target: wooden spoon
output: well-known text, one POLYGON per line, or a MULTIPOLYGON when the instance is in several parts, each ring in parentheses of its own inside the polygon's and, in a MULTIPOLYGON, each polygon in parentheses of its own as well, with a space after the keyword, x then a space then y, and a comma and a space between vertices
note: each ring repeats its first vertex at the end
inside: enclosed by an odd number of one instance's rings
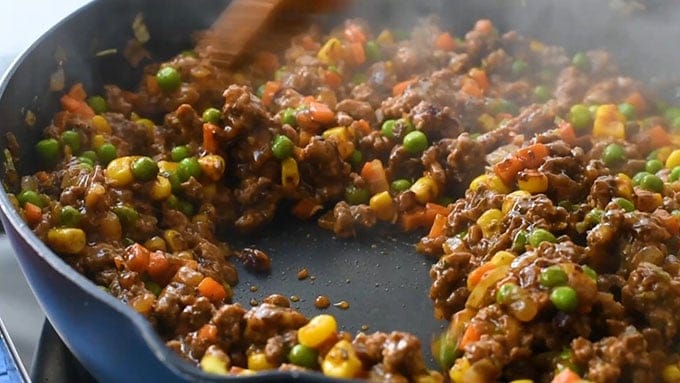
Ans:
POLYGON ((209 30, 200 35, 197 42, 196 51, 215 65, 222 68, 228 68, 234 65, 245 52, 254 44, 258 37, 262 36, 265 29, 279 14, 284 13, 295 16, 295 20, 299 21, 306 15, 315 13, 335 11, 345 6, 348 0, 232 0, 220 15, 209 30))

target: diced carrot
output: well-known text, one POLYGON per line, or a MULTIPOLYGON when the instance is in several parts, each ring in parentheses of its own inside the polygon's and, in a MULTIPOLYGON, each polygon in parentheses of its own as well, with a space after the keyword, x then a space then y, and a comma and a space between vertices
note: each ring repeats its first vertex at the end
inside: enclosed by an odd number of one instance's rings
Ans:
POLYGON ((520 149, 517 151, 515 155, 520 162, 524 168, 528 168, 533 169, 537 168, 543 163, 544 159, 548 156, 549 152, 548 148, 545 144, 537 143, 520 149))
POLYGON ((211 123, 203 123, 203 146, 206 151, 210 153, 215 153, 217 150, 217 143, 215 139, 215 135, 217 131, 218 127, 211 123))
POLYGON ((470 69, 469 73, 468 73, 471 78, 474 79, 477 84, 482 91, 482 92, 486 92, 490 86, 488 78, 485 71, 479 68, 474 68, 470 69))
POLYGON ((150 75, 146 75, 145 78, 145 82, 146 90, 149 95, 156 95, 160 94, 161 91, 157 81, 156 76, 150 75))
POLYGON ((378 159, 366 162, 363 166, 360 175, 365 180, 372 195, 389 190, 389 185, 382 162, 378 159))
POLYGON ((360 65, 366 62, 366 57, 364 48, 362 43, 349 43, 348 46, 350 58, 352 63, 356 65, 360 65))
POLYGON ((504 120, 507 120, 513 117, 514 116, 510 113, 504 112, 499 112, 495 117, 498 124, 504 120))
POLYGON ((456 47, 456 42, 449 32, 445 32, 438 35, 435 39, 434 44, 436 48, 446 51, 453 51, 456 47))
POLYGON ((568 144, 573 145, 576 143, 576 136, 575 131, 571 123, 565 121, 559 124, 559 133, 562 140, 568 144))
POLYGON ((261 51, 256 54, 254 62, 255 67, 262 71, 264 73, 270 75, 274 73, 279 67, 279 60, 276 54, 266 51, 261 51))
POLYGON ((478 83, 474 79, 470 78, 464 78, 462 82, 461 91, 471 97, 477 98, 481 98, 483 95, 482 89, 480 88, 478 83))
POLYGON ((676 235, 680 234, 680 220, 677 216, 669 214, 666 214, 662 216, 660 215, 659 217, 662 221, 664 225, 671 235, 676 235))
POLYGON ((25 217, 29 224, 34 225, 32 224, 36 224, 41 221, 42 215, 42 211, 40 207, 29 202, 26 202, 24 206, 24 213, 25 217))
POLYGON ((418 228, 427 228, 432 226, 434 217, 433 216, 431 220, 426 213, 425 209, 417 209, 417 210, 405 213, 402 214, 399 219, 400 225, 404 231, 410 231, 414 230, 418 228))
POLYGON ((84 101, 78 100, 67 94, 62 96, 60 100, 62 107, 67 111, 78 115, 84 118, 92 118, 95 114, 89 105, 84 101))
POLYGON ((276 94, 281 88, 281 84, 277 82, 273 81, 268 81, 265 85, 264 91, 262 97, 262 101, 265 106, 271 105, 276 94))
POLYGON ((217 341, 218 329, 214 324, 207 323, 200 328, 197 333, 197 338, 205 342, 213 343, 217 341))
POLYGON ((85 91, 82 83, 75 83, 70 89, 68 93, 69 96, 74 99, 80 101, 85 101, 87 97, 87 93, 85 91))
POLYGON ((320 44, 314 40, 311 36, 307 35, 306 35, 304 36, 303 36, 300 42, 303 48, 307 50, 314 51, 318 51, 319 47, 320 49, 320 44))
POLYGON ((644 97, 640 92, 636 91, 632 93, 627 97, 626 97, 624 101, 632 105, 639 116, 645 113, 647 109, 647 102, 644 97))
POLYGON ((336 88, 340 86, 342 82, 342 78, 340 74, 338 72, 331 70, 326 70, 324 74, 324 79, 326 84, 332 88, 336 88))
POLYGON ((577 383, 581 380, 580 376, 570 369, 565 367, 562 371, 555 375, 551 383, 577 383))
POLYGON ((299 201, 293 206, 292 211, 293 216, 299 219, 304 220, 311 218, 313 215, 322 209, 322 207, 316 199, 312 198, 304 198, 299 201))
POLYGON ((142 272, 146 271, 149 265, 150 253, 148 249, 139 243, 135 243, 126 249, 127 257, 126 265, 129 270, 137 272, 142 272))
POLYGON ((431 202, 427 202, 425 206, 426 211, 431 212, 432 215, 439 214, 446 216, 450 213, 451 209, 449 207, 443 206, 439 204, 431 202))
POLYGON ((392 91, 392 95, 396 97, 397 96, 399 96, 404 93, 407 88, 413 83, 416 81, 414 79, 411 79, 400 82, 393 86, 392 91))
POLYGON ((468 288, 476 286, 481 280, 484 274, 489 271, 495 268, 497 266, 491 262, 487 262, 473 270, 468 274, 467 283, 468 288))
POLYGON ((165 282, 169 278, 170 264, 163 251, 155 251, 150 253, 149 257, 149 261, 147 271, 151 279, 155 282, 160 283, 165 282))
POLYGON ((671 138, 667 131, 660 125, 655 125, 655 126, 646 131, 648 139, 649 138, 651 146, 654 148, 659 148, 663 146, 671 144, 671 138))
POLYGON ((459 346, 460 349, 464 349, 468 345, 481 339, 482 333, 478 327, 474 323, 470 323, 467 327, 461 338, 459 346))
POLYGON ((493 165, 493 170, 496 175, 502 180, 504 184, 508 185, 512 185, 515 178, 518 172, 522 169, 522 165, 519 160, 515 157, 511 157, 503 160, 493 165))
POLYGON ((354 23, 350 23, 345 27, 344 31, 344 35, 347 41, 354 43, 362 44, 366 42, 367 38, 364 31, 362 27, 354 23))
POLYGON ((56 113, 53 119, 53 122, 55 126, 61 128, 65 127, 67 121, 69 117, 69 112, 65 110, 63 110, 56 113))
POLYGON ((198 284, 198 292, 213 302, 219 302, 223 300, 227 295, 225 290, 223 286, 217 281, 210 277, 206 277, 198 284))
POLYGON ((335 113, 331 110, 329 106, 323 103, 317 102, 310 102, 309 107, 310 116, 313 121, 322 124, 329 124, 333 122, 335 118, 335 113))
POLYGON ((447 216, 436 213, 434 221, 432 225, 428 234, 428 238, 436 238, 444 235, 447 221, 447 216))
POLYGON ((494 28, 493 24, 490 20, 486 19, 480 19, 475 23, 474 30, 481 33, 486 34, 490 34, 493 32, 494 28))
POLYGON ((362 119, 360 119, 362 120, 354 121, 350 127, 361 132, 363 136, 370 134, 371 130, 370 124, 366 121, 362 119))

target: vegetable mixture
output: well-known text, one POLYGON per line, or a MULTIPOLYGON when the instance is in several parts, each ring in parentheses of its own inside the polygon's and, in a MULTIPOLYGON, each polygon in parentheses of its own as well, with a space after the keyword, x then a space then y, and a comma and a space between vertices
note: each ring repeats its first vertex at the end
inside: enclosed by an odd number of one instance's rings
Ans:
POLYGON ((381 381, 454 382, 643 382, 680 380, 679 330, 680 322, 680 241, 680 109, 655 100, 641 83, 620 73, 606 51, 571 52, 512 32, 500 33, 489 20, 479 20, 465 36, 454 36, 428 19, 410 31, 374 30, 362 20, 349 20, 326 35, 317 28, 294 38, 285 53, 259 52, 245 67, 227 73, 190 50, 162 63, 147 66, 137 92, 106 85, 104 95, 89 96, 79 83, 61 97, 62 108, 35 147, 45 170, 22 177, 13 202, 35 233, 76 269, 147 318, 170 347, 206 371, 217 374, 250 374, 269 369, 320 371, 327 376, 381 381), (353 237, 379 226, 407 231, 424 230, 416 249, 434 259, 429 296, 434 303, 434 315, 451 323, 432 347, 441 371, 428 370, 417 337, 404 332, 344 333, 330 314, 308 318, 291 308, 287 298, 274 294, 252 309, 232 302, 232 287, 237 281, 234 260, 259 273, 270 268, 268 254, 256 249, 233 250, 220 240, 223 229, 245 233, 264 227, 282 209, 300 219, 314 219, 338 237, 353 237))

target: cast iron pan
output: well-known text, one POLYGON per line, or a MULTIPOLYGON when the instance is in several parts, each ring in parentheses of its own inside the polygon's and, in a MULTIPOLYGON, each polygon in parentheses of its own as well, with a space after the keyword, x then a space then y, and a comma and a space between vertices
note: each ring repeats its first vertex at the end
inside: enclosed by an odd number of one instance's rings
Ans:
MULTIPOLYGON (((433 261, 414 252, 417 235, 372 232, 353 239, 341 240, 318 228, 314 222, 304 223, 281 215, 257 236, 230 239, 237 246, 255 245, 269 254, 273 260, 271 276, 263 277, 240 270, 240 282, 236 289, 236 300, 245 306, 275 292, 300 298, 292 305, 310 317, 321 312, 312 305, 316 296, 327 295, 332 302, 347 301, 351 306, 345 310, 332 307, 326 311, 336 316, 343 330, 352 331, 407 331, 417 334, 427 355, 430 339, 447 325, 433 319, 431 301, 426 297, 430 282, 428 271, 433 261), (306 267, 313 278, 297 280, 297 271, 306 267)), ((7 147, 6 132, 13 132, 21 146, 21 161, 15 164, 21 175, 37 170, 31 151, 52 115, 58 110, 58 93, 49 92, 49 78, 62 60, 67 83, 82 82, 90 92, 98 92, 104 84, 115 83, 132 90, 139 78, 139 70, 132 69, 120 55, 97 57, 95 53, 112 47, 121 50, 132 36, 131 24, 136 15, 142 14, 152 37, 147 46, 157 61, 191 47, 190 33, 208 26, 227 2, 222 0, 102 0, 91 3, 64 20, 40 39, 15 62, 0 86, 0 147, 7 147), (31 127, 24 122, 28 109, 37 116, 37 122, 31 127)), ((319 374, 270 372, 252 377, 227 378, 208 375, 185 362, 167 348, 144 318, 100 289, 73 270, 33 235, 14 210, 4 190, 0 194, 1 218, 24 273, 51 323, 69 348, 94 377, 101 381, 161 381, 165 382, 238 380, 243 381, 331 381, 319 374)), ((415 1, 359 1, 347 14, 328 16, 322 22, 331 23, 353 15, 361 15, 376 24, 409 28, 418 16, 434 12, 440 15, 444 25, 460 33, 470 29, 479 17, 491 18, 501 30, 516 29, 572 50, 605 46, 622 59, 624 69, 646 76, 668 74, 679 53, 671 49, 679 34, 662 26, 673 27, 673 15, 663 7, 654 12, 631 16, 610 12, 607 1, 503 1, 497 0, 461 2, 439 0, 415 1), (665 47, 636 42, 665 42, 665 47)))

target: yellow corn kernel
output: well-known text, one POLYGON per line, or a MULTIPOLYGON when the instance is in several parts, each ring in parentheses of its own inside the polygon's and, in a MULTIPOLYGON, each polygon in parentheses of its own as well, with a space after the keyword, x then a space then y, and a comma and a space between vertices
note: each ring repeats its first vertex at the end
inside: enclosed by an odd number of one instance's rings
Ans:
POLYGON ((151 187, 150 192, 150 196, 152 199, 157 201, 164 200, 170 196, 172 192, 172 187, 170 181, 165 177, 159 175, 154 182, 151 187))
POLYGON ((547 191, 549 184, 547 176, 541 172, 535 170, 531 170, 527 170, 521 171, 518 174, 517 181, 519 189, 533 194, 543 193, 547 191))
POLYGON ((198 161, 202 171, 202 174, 206 175, 210 180, 215 181, 220 180, 226 168, 226 163, 223 157, 214 154, 210 154, 199 158, 198 161))
POLYGON ((497 266, 510 265, 515 258, 514 254, 508 251, 499 251, 491 258, 490 262, 495 265, 497 266))
POLYGON ((289 157, 281 161, 281 181, 283 187, 289 189, 293 189, 298 186, 300 181, 300 177, 298 168, 297 163, 293 158, 289 157))
POLYGON ((106 189, 101 183, 97 182, 93 182, 88 189, 85 196, 85 204, 86 208, 90 210, 95 210, 103 202, 106 195, 106 189))
POLYGON ((321 314, 313 318, 304 326, 298 329, 298 342, 304 346, 315 348, 326 340, 331 336, 335 334, 337 330, 337 322, 333 316, 325 314, 321 314))
POLYGON ((50 247, 57 252, 69 254, 77 254, 86 246, 86 237, 85 233, 82 229, 74 228, 51 228, 47 234, 47 242, 50 247))
POLYGON ((487 183, 489 178, 489 174, 483 174, 478 176, 472 180, 469 186, 469 189, 474 191, 478 189, 480 186, 488 184, 487 183))
POLYGON ((100 115, 97 115, 92 118, 92 121, 93 125, 98 133, 103 134, 110 134, 111 132, 111 128, 108 122, 104 117, 100 115))
POLYGON ((337 342, 326 355, 321 366, 324 375, 337 378, 353 378, 361 371, 362 363, 358 358, 352 344, 348 340, 344 339, 337 342))
POLYGON ((469 361, 465 358, 459 358, 449 370, 449 377, 453 383, 464 383, 464 378, 465 372, 470 369, 470 365, 469 361))
POLYGON ((680 367, 676 364, 670 364, 665 367, 662 372, 662 375, 664 382, 669 383, 675 383, 679 381, 680 381, 680 367))
POLYGON ((390 30, 386 29, 383 29, 376 39, 376 42, 380 44, 381 45, 389 45, 394 43, 394 37, 390 30))
POLYGON ((155 126, 154 122, 149 119, 145 118, 140 118, 135 121, 136 123, 144 126, 148 129, 154 129, 155 127, 155 126))
POLYGON ((524 190, 517 190, 505 196, 503 202, 501 211, 504 215, 511 211, 518 200, 531 197, 531 193, 524 190))
POLYGON ((514 380, 509 383, 534 383, 534 381, 530 379, 517 379, 519 380, 514 380))
POLYGON ((130 116, 130 120, 134 122, 138 121, 140 118, 140 116, 135 112, 131 112, 130 116))
POLYGON ((123 187, 129 185, 135 180, 131 168, 131 163, 140 157, 136 156, 125 156, 123 157, 119 157, 111 161, 106 168, 106 178, 109 183, 116 187, 123 187))
POLYGON ((335 127, 327 130, 323 132, 322 137, 327 140, 334 142, 342 159, 347 159, 353 152, 355 147, 353 142, 351 140, 350 133, 346 127, 335 127))
POLYGON ((317 55, 318 60, 323 63, 329 65, 334 65, 341 55, 342 44, 340 40, 336 38, 330 38, 320 49, 317 55))
POLYGON ((500 210, 496 209, 490 209, 485 212, 480 216, 476 222, 479 226, 482 231, 483 235, 488 238, 498 231, 498 225, 503 216, 503 214, 500 210))
POLYGON ((672 169, 677 166, 680 166, 680 149, 676 149, 671 152, 668 156, 665 163, 666 168, 671 169, 672 169))
POLYGON ((484 113, 478 117, 478 122, 482 127, 485 131, 491 131, 495 129, 496 129, 497 125, 494 117, 487 113, 484 113))
POLYGON ((410 189, 415 195, 417 200, 422 204, 432 201, 436 199, 439 193, 439 187, 435 181, 429 176, 423 176, 414 182, 410 189))
POLYGON ((92 144, 93 148, 97 149, 102 146, 105 142, 104 136, 100 134, 94 134, 92 138, 92 144))
POLYGON ((263 352, 255 352, 248 355, 247 360, 248 369, 255 371, 260 371, 272 369, 277 367, 267 361, 266 356, 263 352))
POLYGON ((392 199, 388 191, 383 191, 371 197, 369 204, 370 208, 374 211, 379 219, 385 221, 390 221, 394 219, 396 212, 392 199))
POLYGON ((177 162, 167 161, 162 160, 158 162, 159 171, 162 173, 164 172, 168 173, 176 171, 178 167, 178 163, 177 162))
POLYGON ((98 223, 99 227, 99 233, 107 240, 119 240, 122 236, 122 228, 120 220, 116 214, 111 211, 107 211, 101 218, 98 223))
POLYGON ((418 376, 415 381, 417 383, 442 383, 444 382, 444 378, 440 372, 433 370, 429 370, 427 374, 418 376))
POLYGON ((154 236, 146 241, 144 244, 144 247, 151 251, 166 251, 167 249, 166 244, 164 239, 158 236, 154 236))
POLYGON ((633 187, 631 178, 627 175, 623 173, 618 173, 616 179, 615 179, 617 191, 617 195, 624 198, 628 199, 632 199, 633 191, 633 187))
POLYGON ((624 115, 620 113, 617 106, 613 104, 605 104, 598 107, 595 114, 593 129, 593 137, 604 137, 620 139, 625 139, 625 127, 626 119, 624 115))
POLYGON ((509 187, 495 174, 482 174, 474 179, 470 184, 469 189, 473 190, 477 190, 480 186, 484 185, 490 190, 494 191, 501 194, 506 194, 511 191, 509 187))
POLYGON ((530 49, 535 52, 540 52, 545 49, 545 45, 543 42, 536 40, 532 40, 529 45, 530 49))
MULTIPOLYGON (((656 154, 656 159, 661 160, 659 161, 665 162, 673 151, 672 147, 668 145, 661 147, 657 149, 656 154)), ((674 139, 675 138, 680 137, 676 134, 672 135, 671 136, 671 140, 674 145, 678 145, 677 144, 674 139)), ((677 142, 680 143, 680 141, 677 142)))
POLYGON ((309 132, 305 130, 304 130, 299 133, 299 145, 300 147, 304 147, 309 144, 313 135, 309 132))
POLYGON ((205 354, 200 362, 200 366, 202 370, 208 373, 222 375, 228 375, 228 363, 224 360, 216 355, 209 354, 205 354))
POLYGON ((179 252, 185 250, 187 247, 186 241, 184 239, 181 233, 177 231, 172 229, 168 229, 163 232, 163 238, 171 251, 174 252, 179 252))

